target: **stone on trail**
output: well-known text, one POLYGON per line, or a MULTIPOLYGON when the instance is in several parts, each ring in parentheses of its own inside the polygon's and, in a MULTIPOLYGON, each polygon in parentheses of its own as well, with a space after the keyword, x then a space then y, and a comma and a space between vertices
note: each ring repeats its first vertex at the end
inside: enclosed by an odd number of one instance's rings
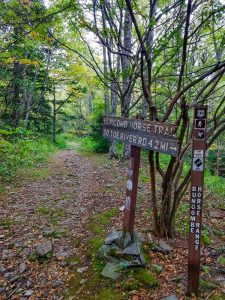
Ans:
POLYGON ((38 245, 37 244, 36 250, 38 255, 42 257, 46 256, 48 254, 53 251, 53 246, 51 242, 49 241, 46 242, 38 245))
POLYGON ((124 244, 123 247, 124 245, 124 249, 125 248, 129 246, 131 243, 132 245, 132 242, 131 235, 128 233, 127 232, 124 238, 124 242, 123 240, 124 244))
POLYGON ((139 243, 134 243, 132 244, 126 248, 124 249, 123 253, 129 255, 136 255, 136 256, 141 254, 141 248, 139 243))
POLYGON ((99 257, 102 258, 108 258, 109 253, 111 248, 109 245, 102 245, 99 249, 99 257))
POLYGON ((4 274, 4 278, 8 280, 9 279, 15 276, 15 273, 13 272, 8 272, 4 274))
POLYGON ((79 268, 78 267, 77 272, 82 274, 83 273, 88 270, 89 267, 87 266, 85 267, 79 268))
POLYGON ((64 282, 60 280, 57 280, 53 282, 52 285, 53 288, 57 288, 63 285, 64 283, 64 282))
POLYGON ((10 250, 5 249, 5 250, 2 251, 2 258, 3 260, 7 260, 8 258, 12 258, 14 255, 14 253, 10 250))
POLYGON ((175 296, 177 295, 169 295, 171 296, 166 296, 166 297, 159 299, 162 300, 177 300, 179 299, 175 296))
POLYGON ((9 282, 12 283, 13 283, 20 279, 21 278, 17 275, 15 276, 11 278, 10 278, 9 282))
POLYGON ((24 273, 27 269, 26 263, 24 262, 22 262, 19 266, 19 272, 20 274, 24 273))
POLYGON ((142 238, 140 234, 136 231, 134 231, 133 236, 133 240, 136 244, 137 243, 141 245, 142 243, 142 238))
POLYGON ((0 287, 0 294, 4 292, 6 288, 6 286, 2 287, 0 287))
POLYGON ((88 280, 89 279, 81 279, 80 283, 81 285, 86 283, 88 280))
POLYGON ((34 290, 27 290, 24 294, 23 296, 28 297, 32 296, 34 294, 34 290))
POLYGON ((121 233, 119 231, 113 230, 105 240, 105 244, 107 245, 111 245, 113 242, 119 238, 120 238, 121 233))
POLYGON ((102 276, 105 277, 110 278, 114 280, 116 280, 120 275, 120 271, 119 273, 120 268, 119 264, 115 263, 107 263, 104 268, 102 272, 101 273, 102 276))
POLYGON ((124 261, 120 262, 120 268, 122 269, 126 269, 134 267, 141 267, 144 265, 138 260, 134 260, 130 261, 124 261))
POLYGON ((3 266, 0 266, 0 273, 4 273, 6 270, 7 269, 3 266))
POLYGON ((54 232, 55 231, 50 228, 45 228, 42 233, 42 234, 44 237, 48 237, 52 235, 54 232))
POLYGON ((152 271, 158 275, 162 272, 163 269, 161 265, 153 264, 152 265, 152 271))
POLYGON ((160 239, 159 241, 159 245, 161 249, 167 253, 167 254, 170 253, 171 249, 171 248, 164 240, 160 239))
POLYGON ((124 205, 120 207, 119 206, 119 211, 122 212, 125 210, 125 206, 124 205))

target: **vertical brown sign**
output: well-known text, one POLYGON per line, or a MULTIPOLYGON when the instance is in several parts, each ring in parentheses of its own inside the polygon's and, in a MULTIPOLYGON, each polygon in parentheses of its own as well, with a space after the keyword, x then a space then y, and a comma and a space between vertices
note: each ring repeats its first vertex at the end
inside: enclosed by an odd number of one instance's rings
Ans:
POLYGON ((189 238, 188 247, 188 280, 187 295, 198 294, 199 290, 200 259, 200 243, 201 233, 202 211, 203 190, 204 172, 205 153, 206 147, 206 135, 207 113, 207 106, 195 106, 194 119, 193 137, 192 144, 192 164, 191 185, 190 208, 189 238))
POLYGON ((125 204, 124 217, 124 233, 129 232, 132 237, 134 227, 135 213, 137 194, 138 180, 140 161, 140 154, 141 148, 132 145, 131 148, 131 156, 129 160, 128 176, 127 185, 125 204))

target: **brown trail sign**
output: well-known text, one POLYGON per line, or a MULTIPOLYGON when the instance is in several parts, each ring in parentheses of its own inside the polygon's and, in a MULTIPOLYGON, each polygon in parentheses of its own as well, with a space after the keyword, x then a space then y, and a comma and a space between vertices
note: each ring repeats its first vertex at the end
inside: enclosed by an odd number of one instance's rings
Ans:
POLYGON ((174 134, 176 127, 173 125, 152 121, 146 121, 138 119, 131 119, 119 117, 105 116, 103 120, 103 136, 111 140, 118 140, 131 145, 131 155, 129 163, 127 186, 124 215, 124 233, 129 232, 132 237, 134 227, 135 213, 137 194, 138 178, 140 162, 140 156, 141 148, 145 148, 157 152, 168 154, 174 156, 178 156, 179 152, 179 146, 178 141, 174 134))
POLYGON ((116 140, 135 146, 167 154, 174 156, 178 156, 179 148, 178 141, 176 137, 174 136, 175 126, 153 121, 147 121, 136 119, 129 119, 125 118, 105 116, 103 122, 103 136, 107 138, 112 140, 116 140))
POLYGON ((189 295, 198 293, 199 289, 200 260, 200 241, 201 233, 202 211, 203 188, 204 172, 204 167, 206 144, 206 134, 207 112, 207 107, 205 106, 195 107, 195 114, 193 135, 192 146, 192 164, 191 185, 190 208, 190 227, 189 232, 188 255, 188 281, 187 294, 189 295))

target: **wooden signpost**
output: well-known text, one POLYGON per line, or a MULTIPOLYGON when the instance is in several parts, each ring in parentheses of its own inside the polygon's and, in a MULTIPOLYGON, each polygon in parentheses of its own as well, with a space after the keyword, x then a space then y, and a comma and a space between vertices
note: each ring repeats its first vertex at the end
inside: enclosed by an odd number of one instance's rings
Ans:
POLYGON ((199 106, 195 108, 193 136, 192 147, 192 164, 191 185, 190 208, 190 218, 188 250, 188 280, 187 295, 198 294, 199 288, 200 260, 200 241, 201 233, 202 211, 203 190, 204 170, 205 155, 206 145, 206 134, 207 112, 207 106, 199 106))
POLYGON ((125 202, 124 217, 124 232, 127 232, 133 235, 137 194, 138 180, 140 161, 140 156, 141 148, 145 148, 157 152, 168 154, 174 156, 178 156, 179 150, 179 146, 178 141, 174 134, 176 127, 173 125, 152 121, 146 121, 138 119, 131 119, 119 117, 106 116, 103 120, 103 136, 111 140, 117 140, 131 145, 131 156, 129 162, 127 186, 125 202))
POLYGON ((130 119, 118 117, 105 116, 103 122, 103 136, 107 138, 112 140, 116 140, 135 146, 167 154, 174 156, 178 156, 179 149, 178 142, 177 138, 174 136, 175 126, 163 123, 152 121, 146 121, 138 119, 130 119))

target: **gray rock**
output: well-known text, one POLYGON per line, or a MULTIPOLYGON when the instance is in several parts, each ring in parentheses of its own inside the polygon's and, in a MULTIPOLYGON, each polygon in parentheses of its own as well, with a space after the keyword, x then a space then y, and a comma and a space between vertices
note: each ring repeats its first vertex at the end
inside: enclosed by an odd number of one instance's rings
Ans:
POLYGON ((119 232, 115 230, 113 230, 105 240, 105 244, 107 245, 111 245, 115 240, 119 238, 119 232))
POLYGON ((31 281, 27 281, 26 284, 27 288, 30 288, 32 286, 32 282, 31 281))
POLYGON ((111 247, 108 245, 102 245, 99 249, 99 257, 102 258, 107 258, 109 254, 111 247))
POLYGON ((141 245, 142 243, 142 238, 140 234, 136 231, 134 231, 133 236, 133 240, 136 244, 137 243, 141 245))
POLYGON ((64 283, 64 282, 60 280, 57 280, 52 283, 52 287, 55 288, 62 286, 64 283))
POLYGON ((68 205, 68 200, 60 200, 57 205, 57 207, 62 208, 63 208, 68 205))
POLYGON ((46 242, 38 245, 37 244, 36 250, 38 255, 44 257, 42 256, 46 256, 49 253, 53 251, 53 247, 51 242, 49 241, 46 242))
POLYGON ((141 248, 139 243, 134 243, 132 244, 126 248, 125 248, 123 252, 125 253, 123 254, 134 255, 140 255, 141 253, 141 248))
POLYGON ((102 276, 108 278, 112 278, 110 279, 116 280, 120 275, 120 265, 119 265, 115 263, 107 263, 102 272, 101 273, 102 276))
POLYGON ((7 269, 2 266, 0 266, 0 273, 4 273, 6 270, 7 269))
POLYGON ((69 253, 65 251, 63 251, 56 254, 58 255, 56 256, 61 257, 69 257, 69 253))
POLYGON ((132 244, 132 239, 130 234, 128 233, 127 232, 124 238, 124 246, 123 244, 124 248, 126 248, 130 245, 132 244))
POLYGON ((123 212, 125 208, 124 204, 123 207, 122 205, 119 209, 120 212, 123 212))
POLYGON ((6 259, 11 258, 15 255, 14 254, 11 250, 6 250, 6 249, 2 251, 2 259, 4 260, 8 260, 6 259))
POLYGON ((0 294, 4 292, 6 288, 7 287, 0 287, 0 294))
POLYGON ((23 296, 28 297, 32 296, 34 294, 34 290, 27 290, 24 294, 23 296))
POLYGON ((217 276, 215 279, 216 282, 224 288, 225 288, 225 277, 223 276, 217 276))
POLYGON ((25 262, 22 262, 19 266, 19 272, 20 274, 24 273, 27 269, 27 266, 25 262))
POLYGON ((4 239, 4 235, 0 235, 0 239, 4 239))
POLYGON ((13 272, 8 272, 4 274, 4 278, 7 279, 9 279, 13 277, 14 275, 15 277, 15 273, 13 272))
POLYGON ((161 265, 153 264, 152 265, 152 271, 156 273, 158 276, 162 271, 163 269, 161 265))
POLYGON ((52 235, 54 231, 55 230, 53 230, 50 228, 45 228, 42 233, 42 234, 44 237, 48 237, 52 235))
POLYGON ((174 294, 160 299, 161 300, 178 300, 178 297, 177 299, 176 294, 175 296, 174 294))
POLYGON ((60 266, 65 267, 69 264, 65 261, 61 261, 60 264, 60 266))
POLYGON ((170 253, 171 249, 171 248, 164 240, 160 239, 159 241, 159 245, 161 249, 167 253, 167 254, 170 253))
POLYGON ((14 244, 15 246, 15 247, 19 248, 23 248, 25 245, 23 241, 18 241, 14 244))
POLYGON ((124 261, 119 263, 121 264, 119 264, 121 269, 126 269, 134 267, 141 267, 143 266, 141 262, 138 260, 134 260, 130 261, 124 261))
POLYGON ((81 274, 88 270, 89 267, 87 266, 85 267, 79 268, 78 267, 77 272, 81 274))
POLYGON ((78 262, 74 261, 70 263, 70 267, 72 268, 76 266, 77 266, 78 262))
POLYGON ((15 276, 14 276, 8 280, 10 281, 8 282, 12 283, 17 282, 15 281, 19 280, 20 277, 17 275, 15 276))
POLYGON ((80 284, 85 284, 88 280, 89 279, 81 279, 80 284))

